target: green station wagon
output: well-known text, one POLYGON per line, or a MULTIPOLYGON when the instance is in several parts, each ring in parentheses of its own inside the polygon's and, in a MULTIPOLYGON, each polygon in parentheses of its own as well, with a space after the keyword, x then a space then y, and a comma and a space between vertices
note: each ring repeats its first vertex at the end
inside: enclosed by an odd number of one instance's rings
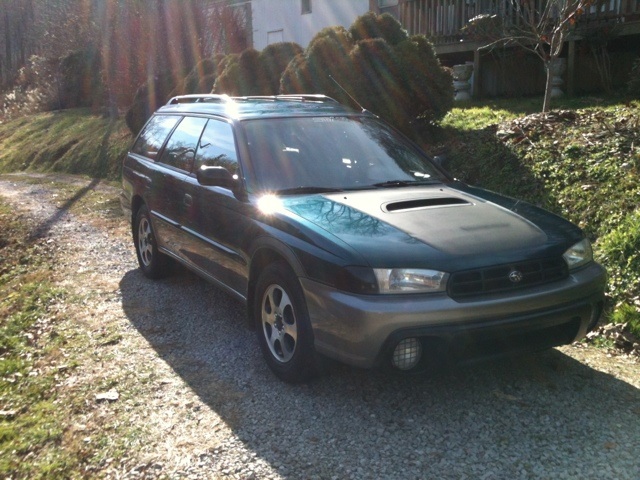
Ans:
POLYGON ((590 243, 579 228, 555 215, 527 203, 465 184, 454 179, 415 145, 371 113, 354 111, 322 95, 230 98, 216 95, 178 96, 154 113, 138 136, 124 162, 122 205, 130 220, 140 268, 147 277, 159 278, 170 272, 169 264, 175 260, 245 302, 268 367, 288 383, 306 381, 318 373, 319 360, 324 356, 358 367, 388 367, 404 372, 420 371, 443 360, 464 362, 516 352, 541 350, 579 340, 596 324, 603 308, 606 273, 593 259, 590 243))

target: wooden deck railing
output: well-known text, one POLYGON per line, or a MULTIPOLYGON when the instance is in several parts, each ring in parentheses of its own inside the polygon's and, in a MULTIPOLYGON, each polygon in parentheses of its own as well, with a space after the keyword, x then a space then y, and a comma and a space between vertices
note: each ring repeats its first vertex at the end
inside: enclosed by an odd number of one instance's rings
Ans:
MULTIPOLYGON (((398 7, 399 20, 410 34, 423 34, 429 36, 435 45, 464 41, 461 30, 471 18, 481 14, 494 14, 506 18, 514 18, 511 2, 503 0, 400 0, 398 7)), ((637 20, 640 16, 640 0, 600 0, 590 7, 583 18, 587 20, 596 20, 600 18, 619 18, 623 20, 627 17, 632 17, 637 20)))

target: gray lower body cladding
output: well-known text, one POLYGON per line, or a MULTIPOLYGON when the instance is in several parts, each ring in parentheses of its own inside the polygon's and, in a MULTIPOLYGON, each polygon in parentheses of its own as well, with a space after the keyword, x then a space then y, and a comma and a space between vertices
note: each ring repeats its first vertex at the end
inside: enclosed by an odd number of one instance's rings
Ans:
POLYGON ((384 363, 396 344, 404 338, 415 337, 424 343, 425 351, 471 360, 517 351, 539 350, 581 339, 597 321, 603 308, 606 273, 599 264, 593 263, 573 273, 565 280, 505 294, 465 299, 456 301, 445 294, 373 295, 356 295, 344 292, 304 278, 300 279, 304 290, 314 334, 315 347, 319 353, 351 365, 368 368, 384 363))

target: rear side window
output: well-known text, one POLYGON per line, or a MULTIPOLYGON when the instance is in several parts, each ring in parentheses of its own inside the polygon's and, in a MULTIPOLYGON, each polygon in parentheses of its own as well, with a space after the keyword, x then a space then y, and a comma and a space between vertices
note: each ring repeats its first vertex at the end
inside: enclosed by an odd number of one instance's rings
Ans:
POLYGON ((180 117, 174 116, 163 116, 159 115, 154 117, 148 122, 143 131, 138 138, 132 149, 132 152, 149 158, 155 160, 164 142, 168 135, 180 119, 180 117))
POLYGON ((238 163, 232 126, 227 123, 217 120, 211 119, 207 124, 202 136, 196 157, 196 168, 200 168, 202 165, 209 166, 220 166, 225 168, 233 175, 238 175, 238 163))
POLYGON ((192 171, 193 161, 197 146, 204 127, 207 122, 207 118, 191 117, 185 117, 175 129, 171 135, 161 156, 159 162, 188 172, 192 171))

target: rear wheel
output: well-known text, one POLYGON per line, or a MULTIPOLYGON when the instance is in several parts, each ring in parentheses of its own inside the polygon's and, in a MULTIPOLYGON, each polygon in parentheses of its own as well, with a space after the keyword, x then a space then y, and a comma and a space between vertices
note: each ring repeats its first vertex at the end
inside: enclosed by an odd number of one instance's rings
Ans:
POLYGON ((313 335, 302 290, 295 276, 287 266, 281 263, 276 263, 268 266, 259 277, 256 287, 254 308, 258 339, 266 362, 272 371, 282 380, 292 383, 298 383, 307 381, 318 375, 318 362, 313 343, 313 335))
POLYGON ((144 204, 137 212, 133 227, 133 233, 137 256, 139 265, 145 276, 149 278, 156 279, 163 278, 168 274, 169 268, 169 258, 165 255, 159 252, 155 235, 151 222, 149 212, 147 207, 144 204))

